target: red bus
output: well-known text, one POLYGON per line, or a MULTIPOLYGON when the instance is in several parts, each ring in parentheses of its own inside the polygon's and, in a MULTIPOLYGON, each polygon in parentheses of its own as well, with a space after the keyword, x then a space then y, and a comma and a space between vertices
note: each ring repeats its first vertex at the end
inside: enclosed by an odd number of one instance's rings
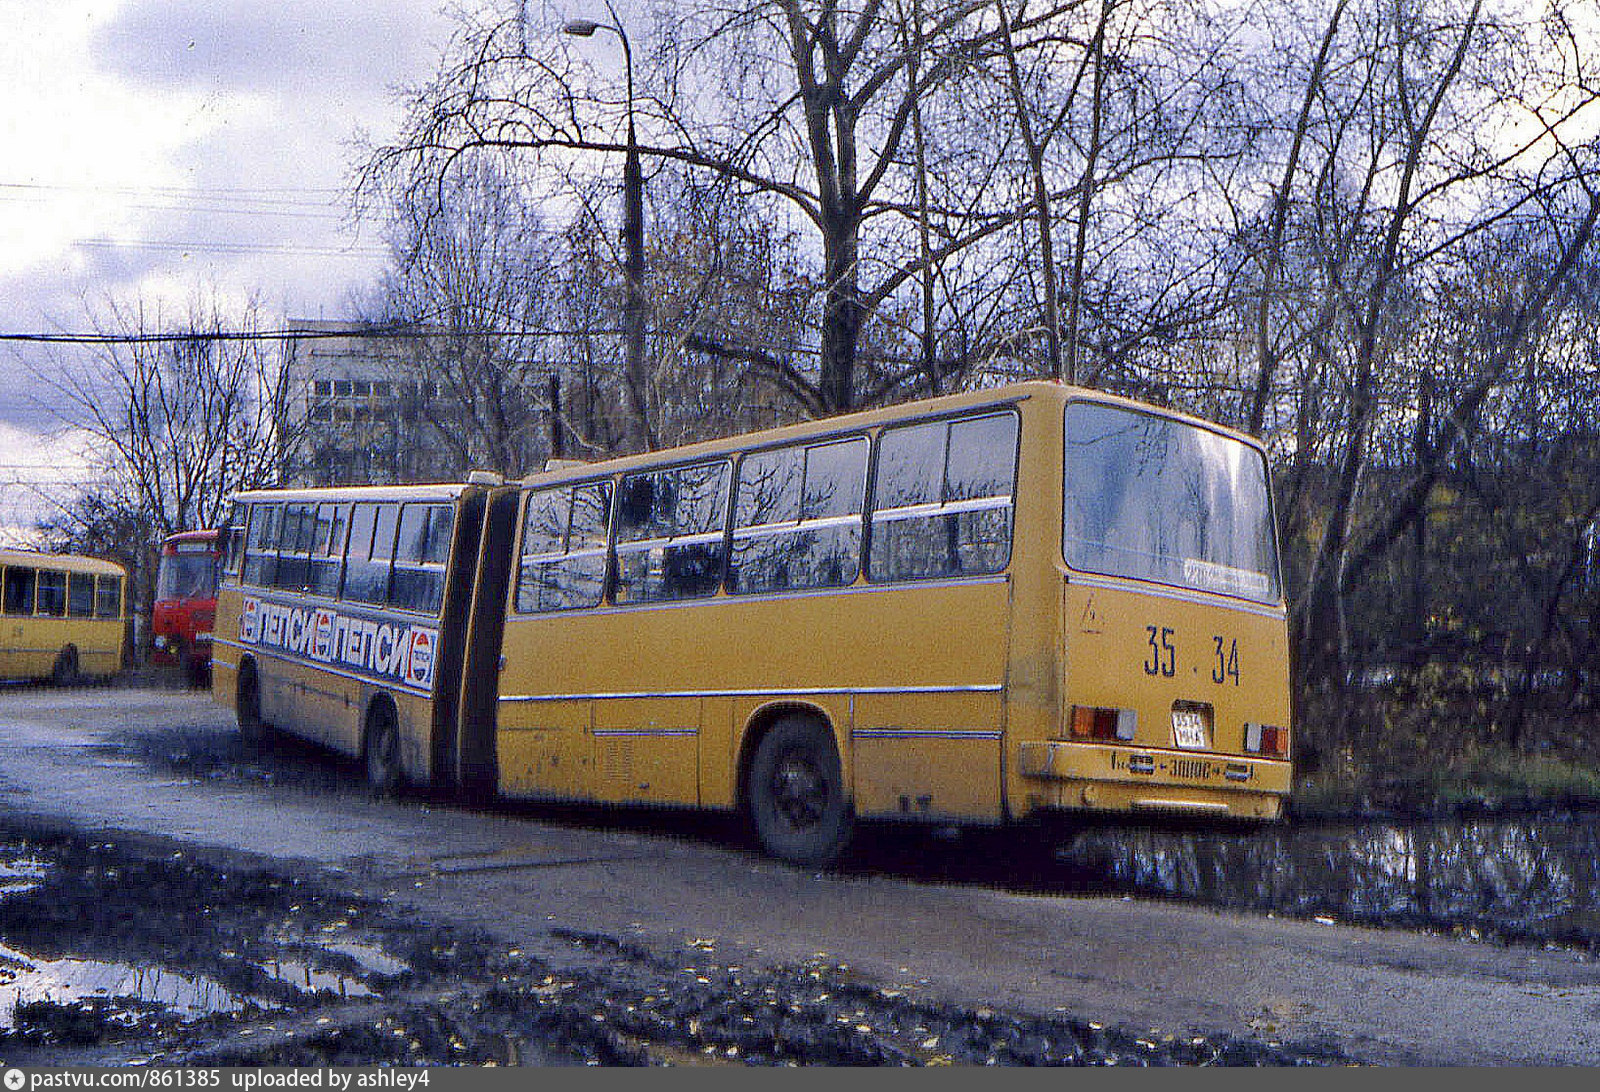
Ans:
POLYGON ((196 685, 209 680, 212 636, 220 560, 220 537, 217 528, 176 533, 166 538, 160 548, 152 615, 153 660, 180 666, 196 685))

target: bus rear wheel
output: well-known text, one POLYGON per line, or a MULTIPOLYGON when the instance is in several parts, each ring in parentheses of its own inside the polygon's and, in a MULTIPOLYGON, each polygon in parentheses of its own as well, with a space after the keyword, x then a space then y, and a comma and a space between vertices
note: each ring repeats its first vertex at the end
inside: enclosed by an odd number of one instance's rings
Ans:
POLYGON ((815 718, 792 715, 777 722, 760 741, 749 769, 748 793, 750 819, 761 848, 774 857, 809 867, 827 866, 840 858, 852 832, 852 818, 844 790, 840 758, 831 732, 815 718))
POLYGON ((398 792, 403 780, 397 720, 394 708, 384 699, 374 703, 368 715, 363 747, 367 780, 372 791, 379 796, 393 796, 398 792))

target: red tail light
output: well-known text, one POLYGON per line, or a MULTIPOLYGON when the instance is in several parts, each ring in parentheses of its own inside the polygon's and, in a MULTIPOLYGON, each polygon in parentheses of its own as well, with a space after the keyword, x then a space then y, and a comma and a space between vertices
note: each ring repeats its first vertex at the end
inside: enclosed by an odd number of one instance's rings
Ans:
POLYGON ((1287 728, 1251 722, 1245 725, 1245 749, 1251 752, 1278 757, 1287 757, 1289 745, 1289 733, 1287 728))
POLYGON ((1071 738, 1078 740, 1109 741, 1130 741, 1134 738, 1136 725, 1136 714, 1134 710, 1078 706, 1073 706, 1070 727, 1071 738))

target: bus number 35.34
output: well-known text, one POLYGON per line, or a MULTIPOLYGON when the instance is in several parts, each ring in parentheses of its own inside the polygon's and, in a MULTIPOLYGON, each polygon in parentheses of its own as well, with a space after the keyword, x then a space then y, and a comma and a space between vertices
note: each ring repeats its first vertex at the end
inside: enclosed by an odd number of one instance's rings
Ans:
MULTIPOLYGON (((1176 673, 1176 650, 1173 640, 1176 632, 1170 627, 1146 625, 1149 654, 1143 664, 1144 673, 1149 676, 1174 677, 1176 673)), ((1231 682, 1236 686, 1241 682, 1237 639, 1214 634, 1212 638, 1215 659, 1211 668, 1211 680, 1219 685, 1231 682)))

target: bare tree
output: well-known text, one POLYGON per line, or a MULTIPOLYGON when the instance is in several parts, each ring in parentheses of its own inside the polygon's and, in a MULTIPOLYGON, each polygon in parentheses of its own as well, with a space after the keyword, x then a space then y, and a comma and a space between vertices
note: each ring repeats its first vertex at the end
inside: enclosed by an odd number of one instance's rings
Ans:
POLYGON ((55 373, 46 380, 59 397, 54 408, 63 426, 87 436, 101 495, 140 515, 158 535, 217 524, 231 492, 276 482, 284 470, 281 460, 295 426, 286 417, 286 392, 277 345, 257 337, 259 310, 253 302, 234 312, 214 296, 194 303, 182 318, 169 321, 157 305, 109 301, 94 323, 101 342, 85 355, 57 360, 55 373))
POLYGON ((170 321, 157 305, 109 300, 94 320, 99 343, 79 355, 58 358, 46 381, 58 396, 52 407, 63 428, 81 435, 91 460, 91 477, 40 525, 46 541, 53 547, 119 559, 129 568, 136 602, 148 603, 154 576, 154 547, 167 533, 221 525, 227 500, 234 491, 280 483, 298 426, 286 413, 289 402, 277 344, 257 337, 259 311, 253 302, 240 309, 227 308, 215 295, 192 304, 185 315, 170 321))
POLYGON ((427 434, 450 453, 450 473, 481 467, 512 475, 526 473, 540 465, 549 447, 547 381, 556 366, 549 356, 558 310, 561 240, 548 231, 521 188, 513 167, 486 156, 476 158, 445 180, 435 198, 419 204, 416 190, 400 189, 388 207, 391 266, 371 303, 371 320, 417 331, 410 367, 416 379, 438 384, 440 396, 410 406, 428 427, 427 434))
MULTIPOLYGON (((566 179, 595 169, 594 154, 622 156, 620 115, 632 109, 641 115, 639 142, 647 161, 672 162, 719 177, 742 188, 772 225, 805 224, 812 234, 821 285, 814 370, 766 360, 818 413, 842 410, 859 402, 857 364, 865 323, 907 283, 932 266, 1013 226, 1031 207, 1024 201, 974 202, 970 195, 994 195, 998 157, 967 146, 941 148, 950 170, 924 162, 924 176, 942 176, 970 200, 918 205, 906 147, 914 119, 1002 37, 987 0, 942 3, 908 14, 919 23, 910 33, 879 0, 848 9, 829 3, 773 0, 755 5, 697 9, 658 29, 638 99, 619 103, 606 84, 567 52, 553 21, 535 31, 512 22, 467 25, 439 79, 413 96, 410 122, 397 143, 374 150, 363 171, 367 192, 396 183, 433 196, 464 156, 488 149, 520 149, 533 153, 543 170, 566 179), (937 221, 935 245, 903 252, 893 240, 920 215, 937 221)), ((973 118, 969 103, 961 137, 1003 144, 1010 138, 1001 113, 973 118)), ((741 345, 734 352, 754 358, 760 350, 741 345)), ((963 94, 983 93, 980 84, 962 84, 963 94)))

